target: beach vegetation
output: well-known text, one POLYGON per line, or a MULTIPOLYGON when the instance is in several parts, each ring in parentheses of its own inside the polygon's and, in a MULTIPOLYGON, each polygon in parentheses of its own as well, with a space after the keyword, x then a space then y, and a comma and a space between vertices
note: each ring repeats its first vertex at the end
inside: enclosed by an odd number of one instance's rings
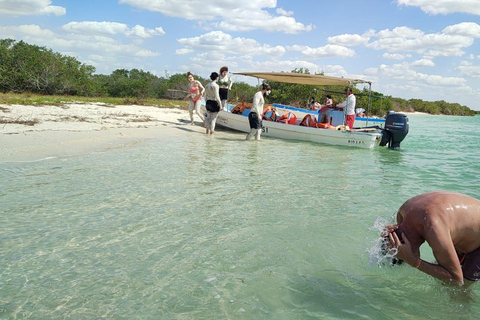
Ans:
POLYGON ((16 124, 28 126, 33 126, 41 122, 40 121, 40 120, 35 118, 33 119, 24 119, 23 116, 21 116, 15 119, 9 119, 2 117, 0 117, 0 125, 12 124, 16 124))
MULTIPOLYGON (((182 99, 188 94, 189 86, 186 73, 160 77, 149 72, 137 69, 116 69, 109 75, 95 74, 95 67, 82 63, 75 58, 57 53, 48 48, 29 44, 23 41, 18 42, 12 39, 0 39, 0 104, 56 105, 61 106, 68 102, 81 103, 102 103, 108 105, 151 105, 161 107, 173 107, 188 108, 188 103, 182 99)), ((434 102, 417 99, 408 100, 384 95, 379 92, 369 92, 368 88, 353 87, 358 107, 366 109, 369 115, 384 116, 388 110, 411 112, 415 111, 433 114, 462 115, 474 115, 475 111, 456 103, 449 103, 443 100, 434 102)), ((305 108, 312 97, 321 104, 325 99, 327 94, 331 95, 336 103, 345 100, 344 86, 332 86, 328 87, 269 82, 273 90, 267 101, 305 108)), ((235 82, 230 93, 230 103, 251 102, 261 83, 253 86, 243 82, 235 82)), ((195 79, 206 85, 210 80, 195 74, 195 79)), ((300 68, 290 71, 300 73, 310 74, 308 69, 300 68)))

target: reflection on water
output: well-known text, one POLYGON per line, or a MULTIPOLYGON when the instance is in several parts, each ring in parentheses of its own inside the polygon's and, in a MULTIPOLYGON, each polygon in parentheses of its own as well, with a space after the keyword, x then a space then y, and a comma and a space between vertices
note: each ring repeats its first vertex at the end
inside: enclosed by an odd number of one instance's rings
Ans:
MULTIPOLYGON (((351 319, 474 318, 480 310, 478 302, 479 287, 474 285, 467 290, 455 290, 408 266, 379 267, 378 239, 381 226, 392 221, 397 208, 411 196, 435 189, 448 189, 474 195, 479 170, 470 135, 464 137, 462 145, 448 138, 442 140, 434 126, 428 118, 410 118, 411 131, 400 151, 355 149, 265 138, 261 141, 243 141, 244 134, 220 131, 213 138, 187 131, 168 139, 153 140, 126 150, 118 150, 76 158, 54 159, 32 163, 3 163, 0 168, 1 259, 0 264, 0 318, 69 318, 262 319, 351 319)), ((477 127, 479 123, 469 119, 462 127, 477 127)))

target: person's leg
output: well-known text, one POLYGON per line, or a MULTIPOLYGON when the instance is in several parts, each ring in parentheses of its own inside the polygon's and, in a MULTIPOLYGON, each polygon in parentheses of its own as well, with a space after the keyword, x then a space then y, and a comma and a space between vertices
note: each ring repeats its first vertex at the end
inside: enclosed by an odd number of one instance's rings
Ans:
MULTIPOLYGON (((200 109, 202 101, 201 99, 200 99, 195 102, 195 111, 198 116, 199 116, 203 123, 204 122, 205 124, 205 119, 203 115, 201 114, 200 109)), ((192 117, 193 119, 193 114, 192 117)))
POLYGON ((246 139, 246 140, 250 140, 256 133, 257 130, 253 128, 251 128, 249 133, 247 134, 246 139))
POLYGON ((211 132, 211 125, 212 113, 208 111, 207 110, 207 115, 205 119, 206 134, 212 133, 211 132))
POLYGON ((257 129, 256 136, 256 140, 261 140, 260 137, 262 130, 261 129, 257 129))
POLYGON ((190 101, 189 106, 189 113, 191 121, 191 125, 195 124, 194 123, 193 115, 194 103, 191 99, 190 101))
POLYGON ((355 119, 355 115, 347 115, 346 120, 346 126, 347 126, 351 129, 353 129, 353 127, 355 119))
POLYGON ((219 113, 217 112, 209 114, 209 117, 211 117, 210 124, 210 134, 213 134, 215 130, 216 122, 217 118, 219 113))

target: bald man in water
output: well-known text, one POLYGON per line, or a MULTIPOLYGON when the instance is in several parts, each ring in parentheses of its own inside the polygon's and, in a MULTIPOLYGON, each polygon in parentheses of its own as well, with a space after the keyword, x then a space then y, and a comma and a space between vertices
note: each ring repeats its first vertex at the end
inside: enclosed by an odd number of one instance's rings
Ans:
POLYGON ((396 257, 423 272, 442 281, 460 286, 464 284, 464 279, 475 281, 480 281, 480 200, 459 193, 444 191, 437 191, 419 195, 407 200, 400 208, 397 213, 397 224, 387 226, 383 234, 390 249, 397 248, 396 257), (430 263, 420 259, 420 246, 426 241, 429 245, 438 264, 430 263))

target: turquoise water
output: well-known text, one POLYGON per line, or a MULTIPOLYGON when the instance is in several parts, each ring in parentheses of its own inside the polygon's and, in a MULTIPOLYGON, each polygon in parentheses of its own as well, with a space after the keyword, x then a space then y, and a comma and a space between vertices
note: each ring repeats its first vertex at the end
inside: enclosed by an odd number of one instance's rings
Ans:
MULTIPOLYGON (((397 208, 410 197, 430 190, 447 189, 478 197, 480 118, 412 115, 410 119, 410 132, 399 151, 385 149, 367 150, 265 138, 261 142, 243 141, 245 134, 219 130, 215 137, 179 129, 178 135, 154 139, 130 148, 77 157, 24 163, 0 163, 0 319, 360 319, 474 319, 480 314, 480 284, 475 284, 469 290, 451 288, 410 267, 379 267, 376 254, 379 224, 390 221, 397 208)), ((422 248, 422 258, 434 261, 428 248, 422 248)))

